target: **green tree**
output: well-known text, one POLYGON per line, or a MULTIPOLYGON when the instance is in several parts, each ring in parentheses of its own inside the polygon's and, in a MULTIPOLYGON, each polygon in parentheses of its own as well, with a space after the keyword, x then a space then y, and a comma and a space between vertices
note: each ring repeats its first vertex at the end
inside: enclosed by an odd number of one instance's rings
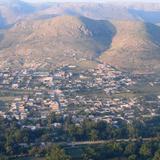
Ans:
POLYGON ((134 154, 135 154, 136 150, 136 146, 135 143, 131 142, 127 145, 126 145, 124 153, 126 153, 124 154, 128 156, 134 154))
POLYGON ((112 157, 121 156, 123 152, 123 149, 120 143, 115 142, 112 142, 107 144, 106 145, 105 147, 106 153, 109 157, 112 157))
POLYGON ((98 139, 97 132, 97 131, 93 129, 93 131, 92 129, 90 133, 89 134, 90 140, 93 141, 97 140, 98 139))
POLYGON ((154 155, 154 156, 153 160, 160 160, 160 149, 157 151, 156 152, 154 155))
POLYGON ((89 160, 95 158, 96 154, 95 150, 93 148, 89 147, 87 147, 84 152, 82 158, 83 156, 83 160, 89 160))
POLYGON ((150 157, 152 155, 151 150, 152 149, 148 146, 150 145, 144 144, 143 143, 140 149, 140 152, 139 152, 142 157, 145 158, 150 157))
POLYGON ((5 156, 0 155, 0 160, 7 160, 9 159, 5 156))
POLYGON ((54 145, 51 150, 49 154, 46 159, 47 160, 70 160, 70 157, 69 156, 65 154, 64 150, 55 145, 54 145))
POLYGON ((128 160, 136 160, 137 159, 136 155, 132 154, 134 155, 130 155, 128 158, 128 160))
POLYGON ((137 129, 133 126, 135 125, 128 125, 127 129, 128 129, 129 138, 133 138, 138 137, 137 129))

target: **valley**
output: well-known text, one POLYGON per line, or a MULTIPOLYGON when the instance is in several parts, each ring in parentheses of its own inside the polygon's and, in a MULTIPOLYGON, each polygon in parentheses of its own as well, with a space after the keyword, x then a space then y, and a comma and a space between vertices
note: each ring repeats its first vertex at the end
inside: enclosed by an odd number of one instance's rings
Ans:
POLYGON ((78 2, 73 3, 67 2, 30 3, 26 1, 16 0, 0 0, 0 160, 103 160, 159 160, 160 154, 160 65, 160 2, 131 2, 126 0, 126 3, 119 2, 115 3, 107 1, 106 3, 78 2))

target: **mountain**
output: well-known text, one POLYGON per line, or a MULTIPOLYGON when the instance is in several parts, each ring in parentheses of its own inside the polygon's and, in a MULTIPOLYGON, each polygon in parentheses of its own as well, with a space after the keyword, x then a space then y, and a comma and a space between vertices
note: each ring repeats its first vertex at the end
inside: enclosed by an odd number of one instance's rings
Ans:
POLYGON ((56 16, 52 18, 20 21, 10 28, 0 32, 0 68, 8 67, 12 67, 24 68, 28 67, 41 68, 54 68, 61 65, 68 64, 73 64, 80 65, 86 62, 94 62, 101 61, 122 70, 140 73, 150 73, 159 71, 160 67, 160 27, 154 24, 137 21, 113 21, 95 20, 79 16, 56 16))
POLYGON ((71 63, 77 63, 85 59, 87 60, 91 60, 97 57, 104 51, 109 48, 113 37, 115 33, 114 27, 111 23, 107 21, 97 20, 93 20, 83 17, 63 16, 59 16, 54 18, 39 20, 29 21, 23 21, 19 22, 9 29, 1 33, 0 50, 0 55, 1 67, 11 66, 12 67, 28 67, 53 66, 71 63))
POLYGON ((94 19, 104 19, 102 20, 111 19, 133 19, 132 15, 129 13, 127 8, 122 6, 116 5, 114 5, 114 3, 93 3, 53 3, 47 8, 39 12, 42 14, 53 14, 64 15, 66 14, 74 16, 83 16, 94 19))
POLYGON ((110 49, 104 52, 100 57, 102 61, 121 69, 129 71, 140 72, 138 73, 149 72, 154 72, 159 70, 160 68, 160 35, 160 27, 157 26, 149 23, 136 22, 128 21, 121 21, 117 22, 112 22, 116 29, 116 34, 112 41, 112 43, 110 49))
POLYGON ((36 10, 36 8, 30 4, 27 3, 20 0, 1 0, 0 3, 0 28, 5 28, 9 26, 10 25, 14 24, 16 22, 20 19, 22 19, 26 16, 30 14, 35 12, 36 10))
POLYGON ((22 14, 24 14, 31 13, 35 11, 35 8, 30 4, 20 0, 11 0, 13 1, 9 0, 4 0, 6 1, 1 0, 0 3, 0 5, 6 6, 7 7, 11 10, 15 12, 15 14, 19 14, 17 15, 22 14))
POLYGON ((160 23, 160 3, 137 3, 139 2, 131 3, 116 3, 112 2, 102 3, 42 3, 32 4, 25 2, 22 0, 0 0, 0 28, 5 28, 10 26, 16 23, 20 20, 30 19, 38 19, 51 18, 55 16, 56 15, 63 15, 80 16, 84 16, 92 19, 99 20, 109 20, 107 19, 114 20, 136 20, 153 23, 160 23))
POLYGON ((43 9, 36 13, 44 15, 46 14, 49 15, 53 14, 62 15, 68 14, 69 15, 75 16, 79 15, 94 19, 99 19, 104 20, 108 19, 117 20, 136 20, 153 23, 157 23, 160 22, 160 3, 137 3, 139 2, 131 3, 120 3, 109 2, 105 3, 50 3, 50 5, 44 5, 43 9))
POLYGON ((129 9, 130 14, 132 14, 132 15, 136 20, 148 22, 153 23, 155 24, 160 22, 160 11, 149 11, 141 10, 133 9, 129 9))

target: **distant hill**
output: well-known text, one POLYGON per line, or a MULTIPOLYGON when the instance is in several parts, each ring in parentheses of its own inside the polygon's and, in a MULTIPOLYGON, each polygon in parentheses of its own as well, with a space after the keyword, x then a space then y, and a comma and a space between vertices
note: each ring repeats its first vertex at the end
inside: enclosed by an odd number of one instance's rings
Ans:
POLYGON ((63 15, 80 16, 84 16, 92 19, 101 20, 109 20, 107 19, 114 20, 137 20, 145 22, 156 23, 160 23, 160 3, 137 3, 139 2, 133 3, 114 3, 110 2, 106 3, 51 3, 33 4, 27 3, 22 0, 0 0, 0 28, 5 28, 9 26, 14 24, 20 20, 31 19, 38 19, 51 18, 55 16, 56 15, 63 15))
POLYGON ((25 2, 21 0, 1 0, 0 3, 1 6, 3 6, 7 7, 11 10, 16 14, 18 15, 20 14, 24 14, 31 13, 35 11, 35 7, 30 4, 25 2))
POLYGON ((106 3, 51 3, 48 6, 44 5, 43 9, 36 13, 44 15, 45 14, 55 14, 62 15, 66 14, 70 15, 75 16, 79 15, 94 19, 100 19, 107 20, 105 19, 118 20, 136 20, 153 23, 157 23, 160 22, 160 3, 137 3, 139 2, 133 3, 115 3, 110 2, 106 3))
POLYGON ((0 28, 5 28, 12 24, 13 24, 19 20, 20 19, 22 19, 26 16, 30 14, 35 12, 36 10, 36 8, 30 4, 24 2, 20 0, 1 0, 0 3, 0 28))

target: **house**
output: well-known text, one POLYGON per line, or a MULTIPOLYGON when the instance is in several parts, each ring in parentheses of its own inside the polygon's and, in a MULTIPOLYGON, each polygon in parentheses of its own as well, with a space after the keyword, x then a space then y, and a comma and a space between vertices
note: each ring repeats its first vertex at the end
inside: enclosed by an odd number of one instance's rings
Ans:
POLYGON ((54 112, 59 110, 59 106, 58 102, 51 102, 50 107, 52 112, 53 111, 54 112))

